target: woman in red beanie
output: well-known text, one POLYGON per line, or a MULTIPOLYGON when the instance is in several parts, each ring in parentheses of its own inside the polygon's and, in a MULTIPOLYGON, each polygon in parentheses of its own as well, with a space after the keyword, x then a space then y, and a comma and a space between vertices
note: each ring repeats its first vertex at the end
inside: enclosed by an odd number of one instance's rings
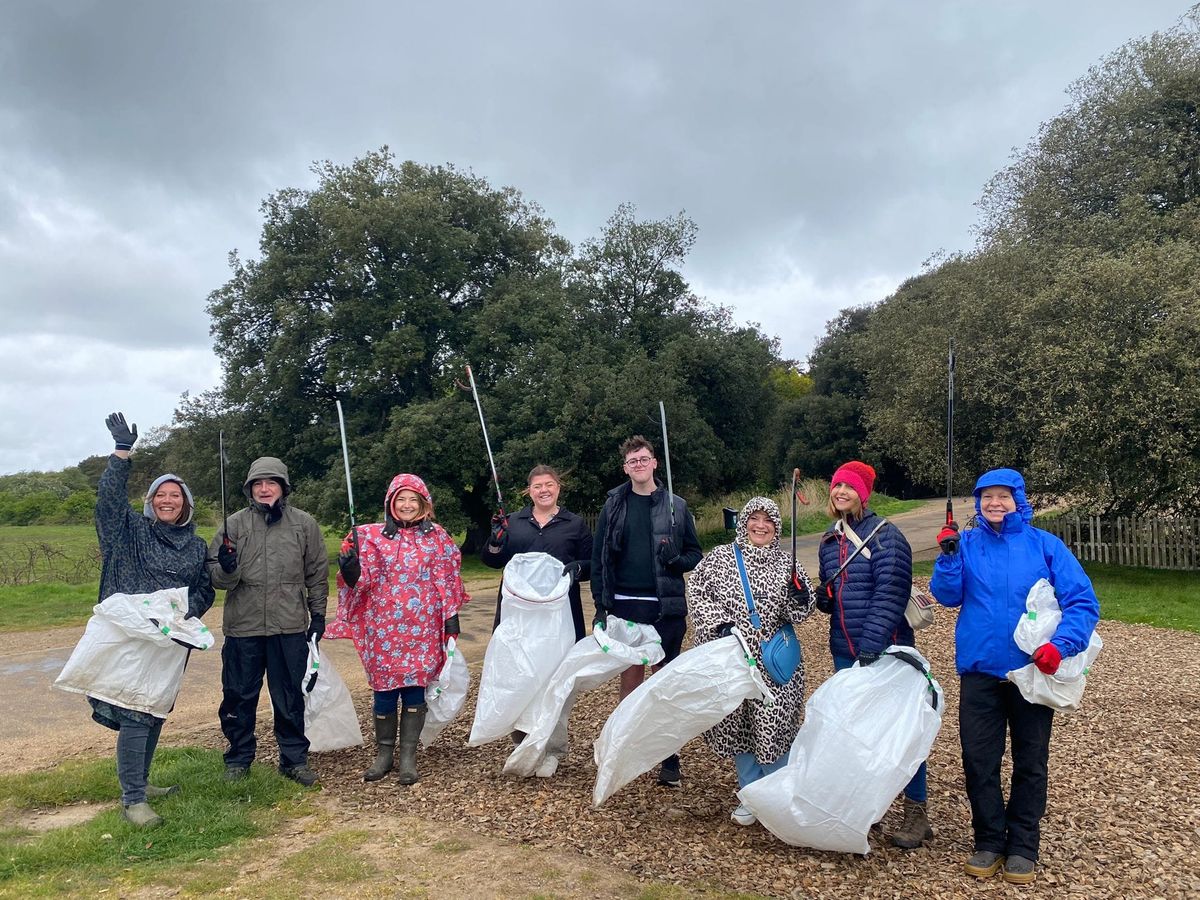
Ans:
MULTIPOLYGON (((823 537, 819 551, 821 587, 818 608, 830 615, 830 647, 836 669, 871 665, 890 644, 914 646, 913 632, 904 617, 912 586, 912 550, 901 531, 868 508, 876 473, 872 467, 858 460, 841 465, 833 475, 827 512, 834 521, 823 537), (866 545, 835 578, 838 569, 864 541, 866 545)), ((933 835, 927 818, 926 766, 923 762, 904 791, 904 823, 892 837, 892 844, 907 849, 916 848, 933 835)))

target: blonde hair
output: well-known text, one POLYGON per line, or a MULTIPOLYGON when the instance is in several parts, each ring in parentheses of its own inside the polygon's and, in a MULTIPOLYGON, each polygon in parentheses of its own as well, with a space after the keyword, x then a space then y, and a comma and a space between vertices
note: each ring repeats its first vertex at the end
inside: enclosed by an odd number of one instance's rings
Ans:
POLYGON ((831 486, 829 498, 827 502, 825 511, 827 516, 832 519, 845 518, 852 522, 861 519, 863 515, 863 508, 862 501, 857 492, 850 485, 840 481, 839 484, 844 484, 850 489, 853 496, 853 501, 848 515, 843 516, 843 514, 835 508, 832 493, 837 484, 831 486))

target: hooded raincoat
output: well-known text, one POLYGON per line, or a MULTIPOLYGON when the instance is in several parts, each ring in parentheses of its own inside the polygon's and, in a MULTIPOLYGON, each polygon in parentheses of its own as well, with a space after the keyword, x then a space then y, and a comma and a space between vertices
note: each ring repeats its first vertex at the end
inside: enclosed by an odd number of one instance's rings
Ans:
POLYGON ((956 667, 959 674, 978 673, 1005 679, 1007 672, 1029 664, 1031 658, 1016 645, 1013 635, 1018 621, 1025 614, 1028 591, 1039 578, 1046 578, 1054 588, 1063 618, 1051 641, 1065 659, 1085 650, 1099 617, 1099 602, 1089 578, 1073 554, 1059 538, 1031 525, 1033 510, 1027 499, 1023 477, 1013 469, 1000 468, 983 474, 974 489, 978 526, 963 533, 957 554, 940 554, 935 563, 930 590, 942 605, 961 608, 956 627, 956 667), (996 528, 983 520, 979 498, 985 487, 1004 486, 1011 490, 1017 507, 996 528))
POLYGON ((426 687, 437 678, 444 662, 444 625, 470 599, 461 581, 461 553, 443 527, 428 519, 404 527, 391 518, 392 497, 402 489, 414 491, 432 505, 430 494, 424 482, 416 475, 402 474, 393 478, 385 497, 385 523, 362 526, 357 529, 361 575, 354 588, 348 587, 339 572, 337 616, 324 633, 327 639, 351 637, 360 656, 371 688, 375 691, 388 691, 410 686, 426 687))
MULTIPOLYGON (((732 544, 718 546, 705 556, 693 572, 689 581, 690 613, 696 644, 715 640, 717 628, 728 622, 739 627, 756 657, 761 659, 761 643, 769 638, 785 623, 799 624, 813 612, 815 595, 805 570, 797 566, 805 597, 793 600, 788 589, 791 576, 791 558, 778 544, 783 522, 777 505, 767 497, 752 497, 738 518, 735 542, 740 549, 761 623, 761 630, 753 627, 732 544), (776 539, 763 548, 755 547, 748 538, 746 523, 751 513, 765 510, 776 527, 776 539)), ((770 684, 775 702, 769 706, 758 700, 745 700, 736 711, 704 734, 704 738, 716 754, 731 758, 740 753, 753 753, 761 765, 774 762, 788 751, 800 727, 804 694, 804 667, 803 658, 794 675, 785 685, 770 684)))

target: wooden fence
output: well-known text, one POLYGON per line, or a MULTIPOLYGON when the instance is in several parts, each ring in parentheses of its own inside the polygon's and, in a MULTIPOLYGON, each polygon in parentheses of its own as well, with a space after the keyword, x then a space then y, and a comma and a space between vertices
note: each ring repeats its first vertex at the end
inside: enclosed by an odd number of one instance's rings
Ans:
POLYGON ((1200 517, 1153 518, 1083 516, 1074 515, 1037 521, 1038 526, 1060 537, 1080 560, 1139 567, 1182 570, 1200 570, 1200 517))

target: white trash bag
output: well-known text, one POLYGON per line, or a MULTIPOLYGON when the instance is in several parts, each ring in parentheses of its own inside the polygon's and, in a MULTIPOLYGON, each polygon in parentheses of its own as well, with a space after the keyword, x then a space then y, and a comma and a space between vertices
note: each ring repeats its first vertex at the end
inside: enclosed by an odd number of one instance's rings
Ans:
POLYGON ((509 735, 514 729, 525 730, 522 715, 527 706, 544 688, 554 672, 575 642, 574 626, 569 603, 570 575, 563 575, 563 563, 546 553, 515 554, 505 567, 501 591, 501 622, 492 635, 485 653, 474 719, 467 745, 478 746, 509 735))
POLYGON ((337 673, 328 657, 321 657, 316 640, 310 640, 307 671, 302 685, 305 707, 305 736, 309 739, 311 752, 322 752, 363 745, 363 738, 351 695, 344 681, 337 673))
POLYGON ((575 644, 551 677, 545 689, 526 709, 523 720, 531 724, 521 744, 516 747, 505 763, 504 773, 523 777, 532 777, 545 760, 552 736, 566 721, 578 697, 601 686, 629 667, 635 665, 657 665, 665 655, 658 632, 652 625, 633 623, 609 614, 604 628, 595 630, 575 644))
POLYGON ((732 635, 702 644, 682 654, 647 679, 617 706, 604 726, 593 748, 598 772, 593 794, 593 806, 599 807, 620 788, 682 748, 689 741, 730 715, 747 699, 775 702, 741 633, 735 628, 732 635))
POLYGON ((830 851, 869 854, 868 833, 927 757, 941 724, 943 697, 940 685, 929 674, 929 663, 913 647, 891 646, 879 660, 865 669, 859 665, 837 672, 813 693, 806 705, 805 720, 794 741, 785 766, 738 791, 738 797, 774 835, 789 844, 830 851), (895 656, 900 651, 921 669, 895 656))
POLYGON ((434 743, 443 731, 458 715, 464 707, 470 684, 469 669, 461 650, 457 649, 457 638, 451 637, 446 644, 446 660, 436 681, 426 688, 427 713, 419 738, 420 746, 427 747, 434 743))
POLYGON ((95 606, 82 636, 53 686, 64 691, 84 694, 120 707, 165 718, 173 707, 181 685, 188 649, 207 650, 214 645, 213 635, 199 619, 186 619, 188 588, 178 587, 146 594, 115 593, 95 606))
MULTIPOLYGON (((1055 675, 1046 675, 1033 663, 1008 672, 1006 678, 1017 685, 1023 697, 1030 702, 1048 706, 1058 711, 1065 712, 1078 710, 1086 684, 1086 677, 1094 660, 1103 647, 1103 641, 1094 629, 1084 652, 1063 659, 1055 675)), ((1027 613, 1019 620, 1014 632, 1014 640, 1020 649, 1031 655, 1040 647, 1051 640, 1061 622, 1062 614, 1053 588, 1046 579, 1039 579, 1031 588, 1026 601, 1027 613)))

